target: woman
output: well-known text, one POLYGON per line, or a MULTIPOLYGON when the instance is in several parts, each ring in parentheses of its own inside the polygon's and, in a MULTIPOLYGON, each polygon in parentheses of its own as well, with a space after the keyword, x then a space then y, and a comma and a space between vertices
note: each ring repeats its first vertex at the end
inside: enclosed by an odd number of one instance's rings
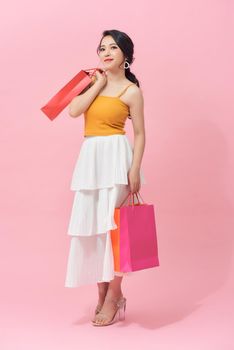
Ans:
POLYGON ((73 99, 69 106, 69 116, 77 117, 84 113, 85 130, 84 135, 85 136, 73 174, 71 188, 75 193, 68 233, 72 236, 67 268, 65 287, 72 287, 97 282, 99 299, 92 324, 96 326, 102 326, 111 324, 119 318, 124 320, 126 301, 121 289, 121 283, 124 275, 128 275, 132 273, 127 273, 114 271, 114 260, 111 241, 110 231, 117 228, 114 219, 114 209, 120 205, 130 192, 135 195, 139 191, 141 183, 145 183, 144 177, 140 170, 145 144, 145 135, 143 109, 143 98, 139 83, 134 74, 130 70, 130 65, 133 61, 134 44, 126 33, 116 30, 105 30, 102 35, 97 51, 103 67, 103 72, 96 71, 95 82, 84 92, 73 99), (128 116, 132 121, 134 132, 134 146, 133 148, 125 134, 124 125, 128 116))

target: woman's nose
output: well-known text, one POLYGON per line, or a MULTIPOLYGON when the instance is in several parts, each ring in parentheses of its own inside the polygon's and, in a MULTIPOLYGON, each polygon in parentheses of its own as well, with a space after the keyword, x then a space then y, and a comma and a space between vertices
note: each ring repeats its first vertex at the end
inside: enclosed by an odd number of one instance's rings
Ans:
POLYGON ((108 48, 107 50, 106 48, 105 52, 105 56, 109 56, 110 53, 108 48))

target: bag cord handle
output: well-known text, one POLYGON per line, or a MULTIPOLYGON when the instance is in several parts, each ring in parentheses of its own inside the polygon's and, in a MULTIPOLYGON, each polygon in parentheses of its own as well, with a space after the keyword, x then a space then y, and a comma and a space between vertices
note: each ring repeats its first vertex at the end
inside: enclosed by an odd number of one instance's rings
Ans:
POLYGON ((96 68, 84 69, 85 72, 94 71, 92 73, 88 73, 91 78, 95 73, 97 70, 102 71, 103 71, 101 68, 95 67, 96 68))
MULTIPOLYGON (((139 202, 135 204, 136 205, 137 205, 141 204, 139 200, 138 195, 139 194, 140 197, 143 203, 146 204, 141 196, 139 192, 138 193, 138 194, 137 193, 133 193, 130 191, 127 196, 122 202, 119 207, 121 207, 124 202, 125 202, 128 197, 132 199, 132 205, 134 206, 134 199, 134 195, 136 195, 138 201, 139 202)), ((129 206, 129 202, 128 200, 128 204, 129 206)))

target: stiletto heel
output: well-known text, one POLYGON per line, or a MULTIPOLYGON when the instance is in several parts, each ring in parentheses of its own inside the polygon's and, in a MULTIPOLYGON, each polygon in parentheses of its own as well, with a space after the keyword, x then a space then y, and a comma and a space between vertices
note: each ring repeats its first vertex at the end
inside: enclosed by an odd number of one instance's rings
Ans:
MULTIPOLYGON (((99 324, 94 321, 92 321, 92 324, 95 326, 105 326, 110 325, 118 321, 122 321, 125 320, 126 301, 126 299, 125 297, 121 297, 118 301, 112 300, 116 305, 118 307, 112 319, 108 322, 101 324, 99 324)), ((107 317, 105 313, 101 312, 99 312, 99 315, 103 315, 105 318, 107 317)))
POLYGON ((126 302, 126 298, 122 306, 122 307, 119 308, 119 320, 121 321, 125 320, 125 316, 126 302))

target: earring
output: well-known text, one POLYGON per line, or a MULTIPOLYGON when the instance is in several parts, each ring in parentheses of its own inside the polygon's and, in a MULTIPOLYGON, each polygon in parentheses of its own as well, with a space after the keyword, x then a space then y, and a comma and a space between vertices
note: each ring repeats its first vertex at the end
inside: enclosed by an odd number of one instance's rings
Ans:
POLYGON ((128 69, 130 66, 129 61, 128 63, 126 59, 124 63, 124 69, 128 69), (127 68, 125 65, 125 64, 127 64, 127 68))

